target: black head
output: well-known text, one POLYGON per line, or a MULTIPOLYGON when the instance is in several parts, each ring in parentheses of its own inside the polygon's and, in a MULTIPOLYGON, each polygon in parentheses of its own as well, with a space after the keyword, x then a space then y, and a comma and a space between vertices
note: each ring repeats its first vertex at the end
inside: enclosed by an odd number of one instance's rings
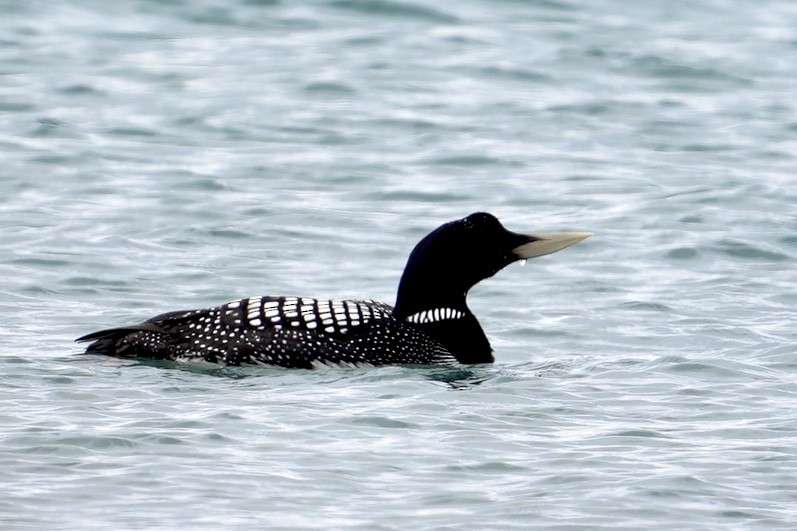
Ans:
POLYGON ((529 242, 529 237, 506 230, 494 215, 486 213, 475 213, 465 218, 447 223, 430 233, 417 244, 410 255, 399 286, 396 308, 397 312, 404 311, 409 314, 436 306, 445 305, 456 307, 458 303, 463 303, 468 290, 479 281, 492 276, 506 266, 520 258, 512 250, 529 242))
MULTIPOLYGON (((411 322, 424 321, 427 314, 421 313, 417 320, 412 319, 421 312, 446 308, 462 312, 473 323, 467 323, 460 318, 452 319, 451 324, 457 323, 474 325, 483 338, 481 328, 466 306, 466 295, 470 288, 481 280, 488 278, 515 261, 551 253, 573 244, 587 237, 590 233, 552 233, 531 235, 515 233, 504 228, 494 215, 479 212, 462 219, 446 223, 422 239, 411 252, 399 285, 394 314, 401 319, 409 318, 411 322)), ((445 323, 434 321, 434 327, 440 327, 445 323)))

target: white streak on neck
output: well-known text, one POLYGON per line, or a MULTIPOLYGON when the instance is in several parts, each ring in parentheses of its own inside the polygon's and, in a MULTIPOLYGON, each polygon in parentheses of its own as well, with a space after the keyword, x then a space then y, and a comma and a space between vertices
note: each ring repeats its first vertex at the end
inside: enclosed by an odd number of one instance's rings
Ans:
POLYGON ((459 310, 448 308, 434 308, 429 310, 425 310, 409 315, 405 320, 409 322, 419 324, 431 323, 446 320, 459 319, 465 316, 465 313, 459 310))

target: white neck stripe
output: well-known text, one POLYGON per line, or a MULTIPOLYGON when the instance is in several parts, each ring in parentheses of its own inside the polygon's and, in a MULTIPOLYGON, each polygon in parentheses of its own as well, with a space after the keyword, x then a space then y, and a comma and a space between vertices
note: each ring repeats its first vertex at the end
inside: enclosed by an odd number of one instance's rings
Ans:
POLYGON ((435 322, 451 319, 459 319, 465 316, 465 312, 450 308, 433 308, 435 309, 426 310, 412 314, 406 318, 406 321, 419 324, 435 322))

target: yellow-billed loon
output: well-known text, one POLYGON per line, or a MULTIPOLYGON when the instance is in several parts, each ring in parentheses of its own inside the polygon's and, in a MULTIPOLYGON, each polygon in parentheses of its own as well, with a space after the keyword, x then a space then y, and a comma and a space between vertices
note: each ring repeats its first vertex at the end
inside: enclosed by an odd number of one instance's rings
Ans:
POLYGON ((80 337, 77 341, 92 341, 85 352, 125 358, 142 358, 180 360, 203 360, 224 365, 263 364, 295 368, 311 368, 321 365, 353 365, 487 363, 495 361, 490 344, 478 321, 466 304, 467 291, 478 282, 493 275, 510 263, 555 252, 587 238, 590 232, 519 234, 506 230, 495 216, 487 213, 475 213, 465 218, 444 224, 423 238, 411 252, 399 284, 395 306, 369 300, 323 300, 300 297, 261 297, 245 298, 212 308, 164 313, 139 324, 103 330, 80 337))

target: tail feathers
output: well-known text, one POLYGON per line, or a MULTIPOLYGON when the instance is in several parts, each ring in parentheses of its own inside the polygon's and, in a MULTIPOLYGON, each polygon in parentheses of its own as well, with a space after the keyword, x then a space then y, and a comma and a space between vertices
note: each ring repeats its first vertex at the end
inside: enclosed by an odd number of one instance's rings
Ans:
POLYGON ((87 334, 76 339, 75 342, 81 342, 94 341, 86 349, 85 353, 90 354, 102 354, 112 356, 121 356, 122 354, 118 349, 122 341, 131 334, 139 332, 150 332, 163 333, 162 329, 151 323, 141 323, 143 324, 107 329, 87 334))

